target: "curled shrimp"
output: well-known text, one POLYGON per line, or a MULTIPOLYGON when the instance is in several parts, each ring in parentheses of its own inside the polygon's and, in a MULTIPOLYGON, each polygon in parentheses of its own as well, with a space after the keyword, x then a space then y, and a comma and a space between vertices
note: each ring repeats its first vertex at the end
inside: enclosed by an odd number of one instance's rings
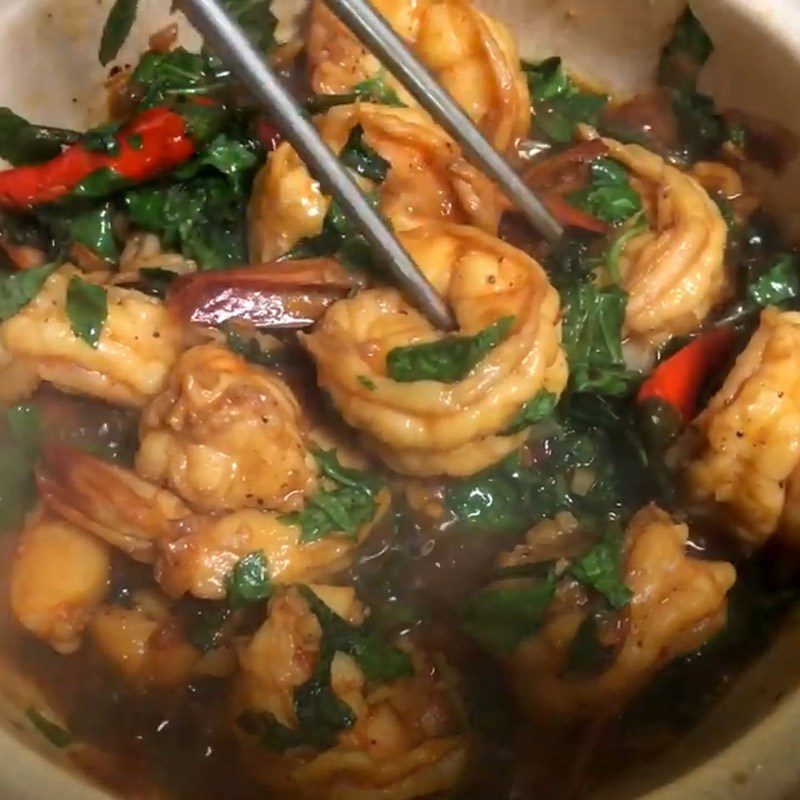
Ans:
POLYGON ((140 421, 140 445, 136 458, 136 470, 141 477, 170 489, 200 511, 231 510, 247 507, 292 511, 302 506, 305 497, 315 491, 317 480, 316 464, 307 447, 305 425, 299 404, 291 390, 278 376, 259 366, 251 364, 224 347, 209 344, 195 347, 185 352, 171 373, 166 389, 145 408, 140 421))
POLYGON ((637 145, 626 145, 605 137, 603 141, 612 157, 630 169, 648 207, 649 230, 632 238, 623 249, 620 258, 621 285, 629 294, 624 331, 633 338, 657 344, 670 336, 693 331, 724 298, 728 290, 724 262, 727 228, 720 210, 695 177, 667 164, 658 156, 637 145))
MULTIPOLYGON (((380 0, 375 6, 427 66, 498 150, 504 151, 527 132, 530 124, 530 98, 514 40, 507 28, 497 20, 479 11, 466 0, 380 0)), ((355 85, 380 75, 406 105, 415 103, 391 76, 384 76, 378 61, 319 0, 312 3, 308 50, 312 87, 317 94, 349 93, 355 85)))
POLYGON ((161 588, 172 598, 188 593, 203 599, 221 600, 226 597, 226 580, 239 560, 252 553, 263 553, 267 561, 270 577, 274 582, 320 579, 343 569, 350 563, 359 545, 388 510, 390 493, 384 488, 376 495, 374 515, 354 532, 334 531, 313 541, 306 541, 301 525, 278 513, 247 509, 216 515, 196 514, 176 495, 138 477, 135 473, 82 452, 63 447, 46 448, 38 476, 41 501, 52 512, 92 533, 136 560, 154 564, 154 574, 161 588))
POLYGON ((559 296, 538 264, 530 257, 502 241, 474 228, 444 223, 426 224, 400 234, 400 239, 427 277, 453 307, 462 334, 472 336, 503 319, 513 319, 508 335, 462 378, 450 384, 433 379, 399 382, 388 375, 387 357, 393 349, 438 341, 443 337, 394 289, 372 289, 335 304, 312 332, 301 339, 316 361, 319 386, 329 392, 344 420, 364 434, 365 441, 393 470, 412 475, 471 474, 505 456, 519 446, 526 432, 505 433, 524 405, 544 390, 558 396, 566 384, 567 370, 560 344, 559 296))
POLYGON ((37 295, 30 303, 0 326, 0 345, 15 361, 29 366, 41 380, 52 383, 63 391, 87 395, 122 405, 141 406, 163 388, 168 374, 184 347, 182 326, 161 301, 136 291, 113 286, 107 288, 108 315, 95 348, 73 332, 66 310, 67 292, 71 277, 79 273, 73 266, 65 265, 50 275, 37 295))
MULTIPOLYGON (((336 153, 341 151, 353 129, 359 125, 363 130, 363 141, 389 164, 386 178, 377 188, 382 212, 397 230, 405 228, 415 219, 441 219, 474 224, 491 233, 496 232, 500 215, 506 204, 492 183, 464 159, 459 146, 420 109, 396 107, 361 102, 334 108, 316 118, 315 123, 323 139, 336 153)), ((322 194, 318 183, 312 179, 299 157, 288 143, 284 143, 271 156, 256 178, 249 207, 249 227, 251 254, 257 259, 267 261, 288 251, 301 239, 319 235, 330 200, 322 194)), ((365 189, 369 181, 361 179, 365 189)))
MULTIPOLYGON (((240 673, 236 681, 233 700, 243 758, 268 788, 299 800, 337 800, 345 797, 366 800, 407 800, 456 790, 464 775, 471 746, 448 689, 423 652, 409 648, 414 674, 384 684, 368 680, 354 658, 336 652, 330 667, 331 690, 336 700, 350 709, 353 724, 340 732, 328 750, 307 746, 276 751, 252 734, 247 720, 257 720, 265 713, 291 731, 298 725, 293 703, 295 690, 310 679, 320 655, 322 632, 319 622, 296 587, 288 587, 278 591, 270 601, 266 620, 253 637, 239 648, 240 673)), ((351 587, 313 585, 308 588, 336 614, 351 625, 359 626, 365 614, 351 587)))

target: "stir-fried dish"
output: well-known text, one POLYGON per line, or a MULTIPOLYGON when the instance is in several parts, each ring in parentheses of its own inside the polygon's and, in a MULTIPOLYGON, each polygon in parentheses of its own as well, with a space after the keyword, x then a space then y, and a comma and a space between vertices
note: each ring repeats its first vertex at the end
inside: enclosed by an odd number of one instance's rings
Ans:
MULTIPOLYGON (((790 602, 800 525, 800 274, 798 261, 747 179, 755 162, 777 170, 796 145, 756 119, 716 109, 696 80, 714 45, 689 9, 662 53, 657 88, 629 99, 608 98, 565 72, 558 58, 521 62, 511 31, 464 0, 381 0, 379 9, 566 228, 560 242, 544 243, 451 139, 318 0, 314 0, 301 38, 277 44, 268 2, 226 0, 226 5, 294 89, 319 131, 453 310, 459 330, 436 331, 393 283, 368 245, 212 52, 183 50, 172 27, 155 32, 138 63, 109 71, 107 123, 85 132, 43 127, 0 109, 0 201, 1 515, 5 596, 2 653, 39 691, 28 721, 94 779, 127 797, 191 799, 409 800, 422 797, 575 799, 621 766, 665 749, 688 729, 766 641, 790 602)), ((105 26, 99 59, 111 64, 134 22, 136 2, 118 0, 105 26)))

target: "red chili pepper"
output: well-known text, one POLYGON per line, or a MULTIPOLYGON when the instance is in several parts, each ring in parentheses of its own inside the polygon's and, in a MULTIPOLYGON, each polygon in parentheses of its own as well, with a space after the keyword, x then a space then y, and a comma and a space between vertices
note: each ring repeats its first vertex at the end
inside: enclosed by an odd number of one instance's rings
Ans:
POLYGON ((11 169, 0 173, 0 208, 23 208, 57 200, 70 192, 92 173, 105 168, 111 169, 121 177, 134 182, 141 182, 156 176, 185 162, 195 153, 196 145, 188 133, 183 117, 171 110, 159 107, 148 110, 135 117, 117 136, 119 146, 116 153, 103 153, 90 150, 80 143, 73 145, 48 162, 11 169))
POLYGON ((562 196, 554 192, 543 192, 539 194, 550 212, 562 226, 580 228, 600 234, 607 234, 611 228, 608 224, 585 212, 573 206, 562 196))
POLYGON ((670 404, 679 412, 684 423, 690 422, 695 416, 697 401, 704 380, 709 373, 730 350, 734 337, 734 331, 729 328, 719 328, 701 334, 691 342, 658 365, 650 377, 644 381, 639 390, 637 400, 641 402, 649 398, 657 398, 670 404))
POLYGON ((259 117, 256 122, 256 133, 259 140, 268 152, 274 151, 282 141, 282 136, 278 128, 262 117, 259 117))

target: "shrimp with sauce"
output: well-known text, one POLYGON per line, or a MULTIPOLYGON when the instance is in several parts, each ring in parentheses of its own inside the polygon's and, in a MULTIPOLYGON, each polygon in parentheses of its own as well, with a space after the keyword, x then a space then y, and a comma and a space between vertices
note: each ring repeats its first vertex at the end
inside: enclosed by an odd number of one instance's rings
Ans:
POLYGON ((524 641, 506 658, 513 688, 523 707, 532 718, 558 723, 617 714, 645 685, 659 669, 674 658, 695 651, 721 630, 726 621, 727 595, 736 578, 735 568, 727 562, 701 560, 687 555, 688 527, 675 521, 654 504, 639 510, 628 525, 625 539, 624 582, 632 594, 621 634, 610 663, 602 666, 598 674, 570 673, 568 665, 570 646, 590 612, 566 592, 562 600, 558 594, 548 610, 540 631, 524 641))
POLYGON ((370 289, 332 306, 312 333, 303 335, 301 341, 315 359, 319 386, 329 392, 336 407, 348 423, 363 433, 367 444, 394 470, 408 475, 467 475, 486 467, 518 448, 527 433, 505 431, 527 403, 543 391, 559 396, 566 382, 567 370, 560 344, 559 297, 539 265, 526 254, 476 228, 433 222, 400 234, 400 239, 432 284, 452 304, 462 336, 473 336, 493 325, 509 325, 507 336, 462 377, 454 381, 414 378, 410 384, 393 379, 388 372, 387 357, 397 348, 447 341, 394 289, 370 289))
MULTIPOLYGON (((522 72, 515 42, 505 25, 480 11, 464 0, 380 0, 375 7, 430 69, 438 80, 462 107, 498 151, 505 151, 527 132, 530 122, 530 101, 526 80, 522 72)), ((406 105, 412 105, 414 100, 389 76, 384 76, 378 61, 319 0, 312 2, 308 46, 308 56, 312 89, 318 94, 341 94, 353 91, 354 87, 379 75, 406 105)))
POLYGON ((299 404, 289 387, 276 375, 261 367, 248 363, 226 348, 216 345, 200 345, 185 352, 171 372, 164 392, 155 397, 143 411, 140 426, 140 444, 136 459, 136 469, 141 478, 167 487, 199 511, 231 510, 251 507, 292 512, 302 506, 305 497, 315 492, 317 481, 316 464, 307 447, 305 425, 299 404))
POLYGON ((226 579, 240 558, 255 552, 264 553, 272 581, 319 580, 346 567, 359 544, 388 509, 388 491, 382 488, 375 499, 373 516, 353 533, 334 531, 316 540, 306 541, 301 526, 285 515, 254 509, 244 509, 217 515, 196 514, 176 495, 139 478, 135 473, 80 451, 54 447, 47 450, 38 476, 39 490, 43 502, 52 512, 85 529, 139 562, 154 564, 155 579, 167 595, 178 598, 187 592, 202 599, 221 600, 226 597, 226 579))
MULTIPOLYGON (((339 650, 330 655, 329 675, 316 678, 329 680, 331 700, 344 714, 344 729, 332 733, 326 748, 291 743, 300 725, 296 709, 296 692, 313 679, 326 648, 326 627, 309 605, 309 598, 297 587, 287 587, 276 592, 270 601, 266 620, 251 639, 239 647, 240 674, 236 677, 233 701, 243 759, 269 789, 294 800, 334 800, 338 798, 361 798, 365 800, 406 800, 454 790, 464 777, 470 744, 448 690, 421 651, 397 652, 393 656, 408 662, 402 676, 388 681, 370 680, 357 658, 339 650), (282 731, 287 741, 270 739, 269 728, 282 731)), ((366 614, 351 587, 313 585, 301 588, 334 614, 342 627, 358 629, 366 614)))
MULTIPOLYGON (((471 223, 495 234, 505 202, 492 183, 465 160, 458 145, 420 109, 396 107, 360 102, 334 108, 314 120, 321 136, 334 152, 340 152, 354 129, 360 125, 364 143, 389 164, 385 180, 377 187, 381 211, 397 230, 407 228, 418 219, 449 219, 455 222, 471 223)), ((284 254, 302 239, 319 235, 330 203, 291 146, 283 142, 270 157, 256 178, 249 206, 250 251, 255 259, 265 262, 284 254)), ((371 184, 366 178, 358 178, 366 190, 371 184)))

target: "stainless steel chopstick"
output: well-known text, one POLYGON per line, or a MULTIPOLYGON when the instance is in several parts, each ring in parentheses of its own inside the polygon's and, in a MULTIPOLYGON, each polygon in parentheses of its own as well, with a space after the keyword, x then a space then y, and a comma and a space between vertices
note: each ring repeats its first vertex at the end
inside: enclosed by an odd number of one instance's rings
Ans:
POLYGON ((452 316, 446 304, 395 237, 381 216, 371 207, 346 169, 322 140, 314 127, 239 26, 215 0, 181 0, 180 6, 214 51, 268 111, 283 136, 292 145, 326 193, 334 197, 379 257, 391 271, 400 287, 433 325, 444 330, 455 328, 452 316))
POLYGON ((480 132, 469 117, 423 65, 409 50, 407 45, 367 0, 323 0, 330 9, 404 86, 419 103, 459 143, 475 165, 491 177, 537 230, 548 240, 554 241, 562 235, 563 229, 521 178, 480 132))

